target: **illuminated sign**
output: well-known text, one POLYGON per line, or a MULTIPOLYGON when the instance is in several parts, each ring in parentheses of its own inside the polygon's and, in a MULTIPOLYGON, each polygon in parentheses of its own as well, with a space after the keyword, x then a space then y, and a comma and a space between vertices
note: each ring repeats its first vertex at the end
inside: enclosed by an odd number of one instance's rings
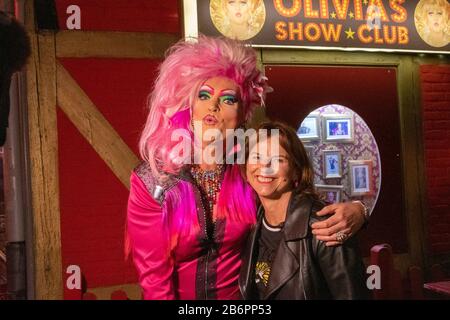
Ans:
POLYGON ((207 35, 220 36, 244 40, 257 47, 291 47, 325 49, 358 49, 376 51, 394 51, 450 53, 450 5, 447 0, 295 0, 184 0, 185 36, 195 36, 199 33, 207 35))

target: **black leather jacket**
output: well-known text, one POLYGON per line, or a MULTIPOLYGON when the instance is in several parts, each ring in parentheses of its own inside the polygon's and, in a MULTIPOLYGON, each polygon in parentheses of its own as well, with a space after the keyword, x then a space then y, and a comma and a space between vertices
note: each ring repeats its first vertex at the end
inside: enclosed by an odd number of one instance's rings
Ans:
MULTIPOLYGON (((267 290, 263 299, 292 300, 313 299, 369 299, 368 290, 366 286, 365 268, 358 250, 357 241, 355 237, 350 238, 342 245, 335 247, 327 247, 323 242, 318 240, 312 235, 310 225, 315 222, 327 218, 314 215, 324 206, 321 202, 315 200, 308 196, 293 194, 290 200, 282 237, 272 265, 267 290)), ((258 211, 258 222, 250 233, 246 248, 244 252, 239 282, 241 293, 244 299, 255 299, 255 265, 258 253, 258 240, 264 212, 262 205, 258 211)))

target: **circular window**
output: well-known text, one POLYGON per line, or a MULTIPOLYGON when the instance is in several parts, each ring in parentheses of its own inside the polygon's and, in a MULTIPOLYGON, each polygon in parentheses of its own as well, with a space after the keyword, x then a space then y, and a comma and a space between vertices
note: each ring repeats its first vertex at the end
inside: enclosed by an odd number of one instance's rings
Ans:
POLYGON ((302 140, 314 169, 316 190, 326 202, 330 203, 361 200, 368 206, 371 213, 375 205, 380 191, 381 181, 381 164, 378 147, 375 139, 367 124, 359 115, 349 108, 340 105, 330 104, 319 108, 310 113, 302 122, 297 131, 298 136, 302 140))

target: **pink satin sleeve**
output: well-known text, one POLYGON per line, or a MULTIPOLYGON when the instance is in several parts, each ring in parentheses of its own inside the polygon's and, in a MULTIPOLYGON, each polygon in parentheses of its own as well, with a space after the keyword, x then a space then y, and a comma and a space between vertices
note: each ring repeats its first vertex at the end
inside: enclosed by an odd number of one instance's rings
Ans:
POLYGON ((162 210, 159 204, 152 198, 139 177, 133 172, 130 179, 130 192, 128 201, 127 218, 127 227, 134 263, 138 272, 140 285, 143 290, 144 299, 160 300, 165 299, 175 299, 175 297, 172 277, 174 268, 172 259, 170 259, 169 250, 169 242, 163 233, 162 210))

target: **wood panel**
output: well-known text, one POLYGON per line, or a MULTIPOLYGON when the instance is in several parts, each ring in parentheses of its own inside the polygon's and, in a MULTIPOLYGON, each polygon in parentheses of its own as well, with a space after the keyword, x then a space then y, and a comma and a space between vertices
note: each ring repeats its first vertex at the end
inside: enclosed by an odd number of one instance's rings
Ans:
POLYGON ((98 110, 94 104, 62 65, 57 63, 57 79, 58 83, 57 96, 57 103, 84 137, 95 150, 121 182, 129 189, 129 178, 132 171, 139 161, 138 157, 135 155, 114 129, 98 110))
POLYGON ((120 32, 68 31, 59 31, 56 36, 56 53, 57 57, 69 57, 80 58, 84 57, 111 58, 158 58, 163 57, 166 50, 179 39, 176 35, 172 34, 120 32))
POLYGON ((30 162, 33 222, 34 276, 35 299, 62 299, 63 285, 61 269, 61 246, 60 223, 59 196, 57 134, 56 111, 56 77, 55 36, 53 32, 48 32, 36 34, 34 28, 33 1, 26 1, 25 19, 27 28, 30 33, 30 37, 32 48, 32 53, 27 70, 28 104, 29 136, 29 149, 30 162))
POLYGON ((399 97, 399 109, 401 121, 402 149, 402 154, 404 171, 403 175, 405 200, 405 212, 411 260, 414 264, 422 269, 426 266, 427 262, 426 247, 426 235, 425 231, 427 220, 424 214, 425 202, 424 176, 423 147, 422 139, 423 135, 419 123, 421 122, 420 113, 419 89, 418 78, 418 65, 414 63, 412 57, 404 57, 398 67, 399 97))

